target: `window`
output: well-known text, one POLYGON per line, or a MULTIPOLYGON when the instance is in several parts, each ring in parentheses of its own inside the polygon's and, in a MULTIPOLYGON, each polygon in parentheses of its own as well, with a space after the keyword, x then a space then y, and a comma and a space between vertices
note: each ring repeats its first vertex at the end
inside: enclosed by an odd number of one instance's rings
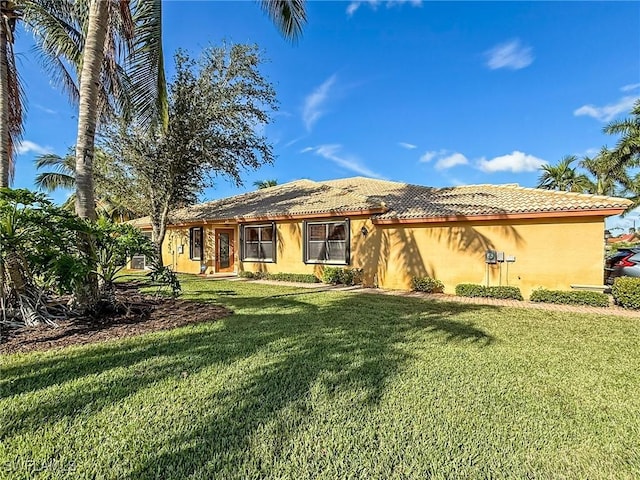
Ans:
POLYGON ((276 242, 275 223, 263 225, 248 225, 242 226, 242 261, 271 262, 275 262, 275 246, 276 242))
POLYGON ((203 256, 203 227, 193 227, 189 229, 190 246, 190 260, 202 260, 203 256))
POLYGON ((339 222, 305 223, 304 231, 305 237, 304 259, 305 263, 318 263, 349 264, 349 220, 339 221, 339 222))

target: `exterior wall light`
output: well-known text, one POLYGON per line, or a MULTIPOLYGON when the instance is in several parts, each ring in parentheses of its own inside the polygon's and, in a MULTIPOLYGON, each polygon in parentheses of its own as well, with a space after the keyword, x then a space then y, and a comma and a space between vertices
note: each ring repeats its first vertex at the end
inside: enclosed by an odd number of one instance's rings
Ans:
POLYGON ((366 226, 363 226, 361 229, 362 236, 366 237, 368 233, 368 228, 367 230, 366 226))

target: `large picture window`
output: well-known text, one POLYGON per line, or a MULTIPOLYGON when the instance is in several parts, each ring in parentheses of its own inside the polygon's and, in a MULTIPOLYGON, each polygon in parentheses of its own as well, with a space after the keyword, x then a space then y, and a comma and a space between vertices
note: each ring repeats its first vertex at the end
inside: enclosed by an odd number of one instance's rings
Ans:
POLYGON ((242 261, 271 262, 275 262, 275 256, 276 232, 274 223, 262 225, 246 225, 242 227, 242 261))
POLYGON ((349 264, 349 224, 348 220, 334 222, 306 222, 304 231, 305 237, 304 261, 307 263, 316 263, 349 264))
POLYGON ((203 256, 203 227, 192 227, 189 231, 189 236, 190 240, 189 244, 190 252, 190 260, 202 260, 203 256))

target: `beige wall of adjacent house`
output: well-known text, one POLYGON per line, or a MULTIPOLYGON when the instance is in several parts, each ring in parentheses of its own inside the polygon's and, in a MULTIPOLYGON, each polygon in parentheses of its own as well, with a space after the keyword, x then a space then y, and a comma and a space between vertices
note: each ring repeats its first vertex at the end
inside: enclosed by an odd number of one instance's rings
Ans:
MULTIPOLYGON (((574 217, 528 220, 510 220, 392 225, 373 225, 369 217, 350 218, 351 266, 364 269, 364 284, 392 289, 410 289, 412 276, 428 276, 441 280, 445 285, 445 293, 452 293, 458 283, 470 283, 518 286, 526 297, 537 287, 566 290, 573 284, 601 285, 603 281, 603 243, 604 221, 603 217, 574 217), (486 266, 483 253, 490 248, 517 258, 514 263, 486 266), (369 231, 366 236, 361 233, 363 225, 369 231)), ((303 221, 280 221, 276 223, 277 235, 277 257, 275 263, 259 262, 240 262, 239 231, 235 228, 234 252, 236 271, 254 271, 322 274, 323 265, 303 263, 303 221)), ((202 261, 189 260, 189 228, 172 228, 168 230, 163 249, 163 261, 179 272, 200 273, 203 265, 205 273, 214 273, 215 228, 231 228, 224 225, 204 225, 205 257, 202 261)))

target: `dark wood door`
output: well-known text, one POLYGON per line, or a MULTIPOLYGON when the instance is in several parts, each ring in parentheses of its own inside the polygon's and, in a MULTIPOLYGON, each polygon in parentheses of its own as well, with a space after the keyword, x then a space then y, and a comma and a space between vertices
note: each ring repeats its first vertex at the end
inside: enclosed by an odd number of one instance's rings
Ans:
POLYGON ((234 255, 235 251, 234 246, 234 229, 216 229, 216 272, 234 272, 234 255))

